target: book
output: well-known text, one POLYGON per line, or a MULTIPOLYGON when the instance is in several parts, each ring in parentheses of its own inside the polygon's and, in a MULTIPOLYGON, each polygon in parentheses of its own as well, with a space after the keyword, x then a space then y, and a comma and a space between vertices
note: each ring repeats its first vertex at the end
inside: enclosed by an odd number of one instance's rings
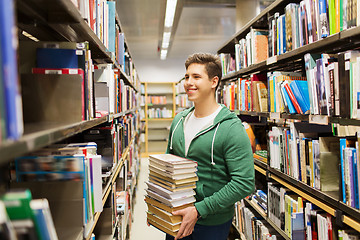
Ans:
POLYGON ((73 123, 82 121, 84 118, 84 105, 82 93, 82 89, 83 79, 81 75, 77 74, 22 74, 21 79, 22 88, 23 108, 24 122, 28 123, 41 122, 73 123))
POLYGON ((149 182, 144 182, 147 184, 148 188, 148 190, 150 190, 166 198, 170 201, 178 199, 181 199, 196 195, 193 189, 187 189, 179 191, 174 192, 161 187, 153 183, 149 182))
POLYGON ((86 114, 85 116, 86 108, 85 103, 86 105, 85 94, 86 89, 85 86, 85 81, 84 70, 80 68, 34 68, 32 70, 32 73, 37 74, 62 74, 66 75, 69 74, 80 75, 82 79, 81 97, 82 99, 82 120, 85 120, 86 114))
POLYGON ((151 166, 150 164, 149 169, 152 172, 154 172, 162 176, 176 180, 186 179, 188 178, 192 178, 197 176, 196 172, 184 173, 182 173, 174 174, 162 169, 155 167, 157 166, 151 166))
POLYGON ((164 220, 158 217, 154 214, 147 212, 147 220, 150 225, 152 225, 157 228, 164 232, 169 234, 175 237, 176 236, 178 231, 180 228, 180 224, 171 224, 164 220))
POLYGON ((39 228, 39 231, 41 235, 41 239, 57 240, 58 238, 56 231, 51 214, 48 200, 44 198, 42 199, 34 199, 30 201, 30 207, 34 213, 36 224, 39 228))
POLYGON ((180 215, 172 215, 171 212, 168 212, 162 209, 157 207, 150 204, 147 204, 148 210, 150 212, 169 222, 173 224, 181 223, 182 219, 182 216, 180 215))
POLYGON ((174 184, 172 183, 159 178, 157 178, 153 176, 149 176, 149 181, 162 187, 166 189, 174 192, 183 190, 188 189, 192 189, 196 188, 195 181, 187 183, 181 184, 174 184))
POLYGON ((332 196, 338 197, 339 189, 339 167, 340 161, 339 163, 340 155, 340 142, 338 137, 319 137, 320 159, 320 189, 322 192, 326 192, 332 196))
POLYGON ((198 176, 197 175, 193 177, 181 179, 175 179, 168 177, 162 175, 156 172, 149 170, 149 177, 153 177, 155 179, 159 181, 161 181, 166 184, 170 186, 177 186, 181 184, 187 184, 196 182, 198 180, 198 176))
POLYGON ((171 213, 175 211, 183 209, 188 207, 193 206, 193 203, 185 204, 180 206, 174 207, 169 206, 155 199, 145 195, 145 202, 150 205, 154 206, 163 210, 169 213, 171 213))
POLYGON ((23 133, 22 101, 19 83, 18 70, 17 57, 18 39, 15 21, 15 16, 14 1, 0 1, 0 21, 3 23, 0 29, 0 44, 1 48, 0 63, 2 64, 1 68, 3 69, 0 73, 2 74, 1 78, 2 80, 4 93, 0 97, 4 97, 5 109, 5 113, 4 117, 6 118, 6 137, 11 140, 18 140, 23 133))
POLYGON ((10 220, 6 211, 5 205, 4 205, 3 201, 0 201, 0 237, 3 239, 17 239, 16 233, 14 228, 10 220))
POLYGON ((309 97, 308 86, 307 81, 299 80, 295 80, 290 83, 290 87, 295 97, 298 102, 301 109, 304 114, 308 114, 310 111, 310 102, 309 97))

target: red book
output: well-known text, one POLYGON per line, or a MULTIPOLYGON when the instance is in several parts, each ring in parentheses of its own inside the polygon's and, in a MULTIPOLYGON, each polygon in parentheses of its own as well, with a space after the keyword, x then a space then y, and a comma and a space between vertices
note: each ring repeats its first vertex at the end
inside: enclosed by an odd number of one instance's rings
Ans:
POLYGON ((286 81, 285 80, 284 86, 293 104, 295 109, 296 109, 297 113, 302 114, 303 114, 303 113, 299 104, 297 100, 290 87, 288 82, 286 81))
POLYGON ((81 75, 82 79, 83 79, 82 84, 82 93, 81 91, 82 97, 82 120, 85 120, 85 97, 84 92, 84 72, 80 67, 79 69, 75 68, 63 68, 59 69, 41 68, 32 68, 32 73, 35 74, 74 74, 81 75))

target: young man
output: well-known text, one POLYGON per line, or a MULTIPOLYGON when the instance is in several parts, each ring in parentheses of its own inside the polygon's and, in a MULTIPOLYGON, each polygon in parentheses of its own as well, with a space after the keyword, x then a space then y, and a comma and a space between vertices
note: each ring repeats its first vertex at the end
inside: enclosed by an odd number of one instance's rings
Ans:
MULTIPOLYGON (((240 119, 223 105, 216 103, 215 93, 221 79, 222 71, 219 57, 209 54, 198 53, 190 56, 185 63, 186 70, 184 87, 190 101, 194 101, 194 107, 183 111, 176 115, 171 125, 167 152, 196 161, 198 165, 198 181, 196 185, 196 203, 191 207, 172 213, 176 215, 182 215, 183 219, 180 229, 175 239, 209 240, 226 240, 234 214, 234 203, 254 192, 254 168, 252 151, 249 139, 242 124, 240 119)), ((167 235, 166 240, 174 239, 171 235, 167 235)))

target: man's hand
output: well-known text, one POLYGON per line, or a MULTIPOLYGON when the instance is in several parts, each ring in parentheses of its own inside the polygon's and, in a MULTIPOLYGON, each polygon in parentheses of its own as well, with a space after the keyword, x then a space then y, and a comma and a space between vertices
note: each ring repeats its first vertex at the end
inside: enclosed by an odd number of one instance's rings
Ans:
POLYGON ((193 232, 194 227, 197 221, 197 211, 194 205, 181 210, 175 211, 171 214, 176 215, 181 215, 182 217, 182 222, 178 233, 174 240, 176 240, 180 239, 189 235, 193 232))

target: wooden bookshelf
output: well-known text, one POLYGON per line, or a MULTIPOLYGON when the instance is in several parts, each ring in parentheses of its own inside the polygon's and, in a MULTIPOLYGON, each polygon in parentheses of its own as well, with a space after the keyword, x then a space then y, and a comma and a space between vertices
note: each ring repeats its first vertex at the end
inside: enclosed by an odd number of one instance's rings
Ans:
MULTIPOLYGON (((356 26, 331 35, 311 43, 272 57, 260 62, 230 73, 222 77, 222 83, 226 83, 248 77, 252 74, 256 74, 260 73, 264 74, 275 71, 300 71, 304 72, 304 55, 308 53, 327 53, 332 54, 354 49, 359 50, 360 26, 356 26)), ((276 182, 289 189, 308 201, 316 205, 334 217, 337 223, 337 227, 342 228, 342 224, 349 226, 357 231, 360 231, 360 210, 347 205, 331 193, 318 190, 290 176, 270 167, 270 163, 265 164, 255 160, 255 173, 265 175, 267 180, 276 182)), ((360 126, 360 120, 356 119, 344 118, 340 116, 335 116, 304 114, 296 114, 244 111, 234 110, 235 114, 258 117, 266 120, 265 127, 270 127, 275 125, 284 126, 289 122, 302 122, 321 125, 339 124, 345 126, 360 126)), ((226 42, 218 48, 217 53, 229 53, 234 55, 235 51, 235 44, 239 43, 240 39, 245 38, 252 28, 269 29, 268 18, 276 12, 283 14, 286 6, 290 3, 300 3, 300 0, 291 1, 289 0, 277 0, 246 24, 226 42)), ((277 232, 287 239, 275 225, 268 221, 277 232)), ((251 207, 256 209, 256 205, 251 207)))
POLYGON ((169 132, 166 128, 170 126, 172 120, 175 115, 176 106, 175 95, 175 82, 148 82, 144 84, 144 92, 145 102, 143 107, 145 116, 145 142, 144 147, 143 156, 147 156, 152 153, 161 151, 165 152, 167 139, 169 132), (162 117, 164 116, 156 117, 150 116, 150 110, 155 108, 165 108, 172 112, 171 117, 162 117), (157 96, 166 97, 166 103, 160 104, 154 104, 147 101, 149 96, 157 96), (154 135, 154 129, 157 129, 155 133, 158 134, 151 139, 149 136, 151 130, 154 135))
MULTIPOLYGON (((139 86, 138 76, 134 76, 127 74, 124 70, 124 66, 119 65, 115 58, 115 54, 110 52, 100 39, 84 19, 79 10, 70 0, 49 1, 47 0, 14 0, 16 8, 15 12, 19 41, 32 41, 23 35, 23 31, 33 36, 41 42, 87 42, 91 53, 91 58, 94 64, 111 64, 116 71, 118 71, 120 78, 123 79, 125 84, 131 88, 137 93, 139 86)), ((37 123, 24 125, 24 134, 16 141, 5 140, 0 143, 0 164, 2 168, 8 168, 14 159, 33 152, 42 148, 61 141, 71 141, 83 132, 91 130, 101 126, 116 126, 122 119, 131 117, 135 115, 139 115, 140 105, 138 105, 132 109, 114 114, 109 114, 99 118, 71 123, 37 123)), ((135 164, 139 154, 138 129, 131 129, 134 131, 128 132, 130 141, 123 147, 121 156, 115 156, 117 160, 111 171, 106 183, 103 185, 102 194, 102 205, 104 206, 112 192, 114 184, 121 172, 128 163, 131 155, 135 164)), ((59 231, 64 236, 77 236, 73 239, 90 239, 93 232, 99 224, 101 212, 96 212, 86 227, 81 226, 77 226, 72 229, 56 229, 60 237, 59 231)), ((1 195, 9 187, 8 180, 5 176, 0 176, 0 183, 1 195)), ((132 195, 136 184, 136 172, 133 176, 130 190, 125 186, 124 191, 131 191, 132 195)), ((118 15, 116 14, 115 19, 121 33, 121 26, 118 15)), ((131 56, 127 43, 125 38, 125 52, 131 56)), ((73 218, 80 219, 76 211, 73 218)), ((106 236, 95 236, 100 239, 106 236)), ((59 208, 51 211, 59 212, 59 208)), ((130 180, 123 178, 124 182, 130 180)), ((125 171, 133 171, 130 168, 125 171)), ((90 99, 92 102, 96 99, 90 99)), ((84 204, 80 205, 85 208, 84 204)))

